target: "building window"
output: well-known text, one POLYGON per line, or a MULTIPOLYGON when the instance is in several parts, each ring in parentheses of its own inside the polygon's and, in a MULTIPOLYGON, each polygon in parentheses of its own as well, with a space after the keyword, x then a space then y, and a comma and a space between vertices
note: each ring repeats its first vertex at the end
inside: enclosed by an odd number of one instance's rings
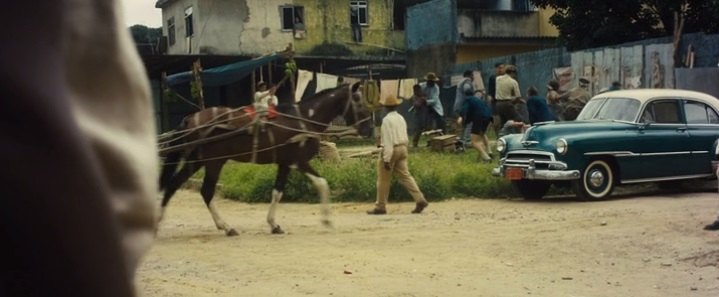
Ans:
POLYGON ((194 32, 193 23, 193 11, 192 7, 188 7, 185 11, 185 18, 186 37, 190 37, 193 36, 194 32))
POLYGON ((175 30, 175 22, 174 17, 171 17, 171 18, 167 20, 168 40, 170 46, 174 45, 176 41, 175 30))
POLYGON ((302 6, 280 6, 281 22, 281 27, 283 31, 291 31, 295 30, 295 23, 302 27, 297 29, 304 30, 304 10, 302 6))
POLYGON ((368 26, 368 5, 367 1, 350 1, 350 18, 351 24, 358 24, 364 26, 368 26))
POLYGON ((514 11, 523 12, 528 12, 537 11, 537 7, 536 7, 528 0, 515 0, 513 3, 513 9, 514 11))

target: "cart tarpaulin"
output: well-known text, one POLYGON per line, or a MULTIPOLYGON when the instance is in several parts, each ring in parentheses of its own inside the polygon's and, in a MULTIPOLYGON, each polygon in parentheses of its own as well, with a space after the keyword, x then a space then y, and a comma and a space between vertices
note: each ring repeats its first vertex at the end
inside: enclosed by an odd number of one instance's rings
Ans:
MULTIPOLYGON (((203 85, 208 87, 228 85, 238 81, 248 76, 256 69, 273 61, 279 60, 283 57, 278 54, 274 54, 250 60, 238 62, 217 67, 206 69, 202 71, 201 77, 203 85)), ((166 82, 168 86, 175 86, 189 83, 192 79, 192 71, 187 71, 167 76, 166 82)))

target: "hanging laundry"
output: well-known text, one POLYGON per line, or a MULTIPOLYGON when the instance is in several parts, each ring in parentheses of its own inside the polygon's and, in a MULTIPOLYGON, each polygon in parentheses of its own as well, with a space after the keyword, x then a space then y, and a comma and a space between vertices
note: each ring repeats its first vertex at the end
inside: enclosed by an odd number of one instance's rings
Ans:
POLYGON ((317 86, 315 92, 318 93, 324 90, 333 88, 337 87, 338 76, 328 74, 320 73, 316 73, 317 86))
POLYGON ((396 97, 397 97, 399 90, 399 80, 382 80, 380 83, 380 100, 382 100, 391 96, 396 97))
POLYGON ((398 95, 399 98, 408 99, 413 96, 413 87, 418 83, 417 79, 411 78, 413 79, 404 79, 400 80, 399 94, 398 95))
POLYGON ((358 82, 361 82, 361 79, 352 77, 343 77, 343 83, 347 84, 352 85, 358 82))
POLYGON ((369 109, 373 110, 373 111, 378 109, 382 106, 379 104, 380 100, 380 95, 378 86, 375 80, 367 80, 362 84, 362 88, 361 90, 363 95, 364 95, 369 109))
POLYGON ((299 70, 298 73, 298 79, 296 87, 295 96, 295 102, 299 102, 302 98, 303 94, 304 94, 307 87, 313 77, 313 73, 310 71, 303 70, 299 70))

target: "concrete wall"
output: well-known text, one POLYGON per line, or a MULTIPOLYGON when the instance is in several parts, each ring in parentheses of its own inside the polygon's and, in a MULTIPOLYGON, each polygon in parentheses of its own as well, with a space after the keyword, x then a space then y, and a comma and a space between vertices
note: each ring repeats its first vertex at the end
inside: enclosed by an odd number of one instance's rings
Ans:
POLYGON ((393 31, 393 18, 394 0, 376 0, 368 2, 368 11, 369 25, 362 27, 363 43, 354 43, 352 40, 348 1, 326 0, 176 0, 163 8, 164 33, 167 37, 167 21, 171 16, 175 17, 177 43, 168 47, 168 54, 188 54, 185 39, 184 9, 193 6, 194 30, 195 34, 192 38, 191 53, 220 54, 260 55, 283 49, 290 43, 294 43, 296 51, 301 54, 308 54, 316 47, 327 43, 345 46, 356 55, 396 53, 392 49, 404 50, 405 43, 403 31, 393 31), (295 39, 291 30, 281 30, 281 7, 286 5, 302 6, 304 10, 304 20, 306 31, 306 39, 295 39))
POLYGON ((455 0, 435 0, 409 7, 407 10, 406 34, 408 51, 417 50, 423 47, 444 44, 456 44, 458 40, 457 25, 457 6, 455 0))
POLYGON ((426 46, 421 49, 413 51, 409 51, 407 55, 407 72, 409 77, 423 77, 428 72, 433 72, 439 75, 447 71, 455 64, 456 50, 456 46, 453 44, 444 44, 440 45, 436 45, 426 46))
POLYGON ((458 38, 457 29, 457 9, 456 0, 435 0, 409 7, 407 11, 406 33, 407 45, 407 72, 410 77, 422 77, 428 72, 434 72, 439 75, 447 71, 455 64, 458 38))
POLYGON ((457 23, 459 36, 468 38, 475 37, 496 37, 539 36, 539 29, 538 24, 539 22, 538 13, 534 12, 489 11, 475 10, 458 10, 457 23))
POLYGON ((294 39, 297 52, 304 54, 309 53, 318 46, 324 43, 343 45, 356 54, 384 53, 389 48, 403 50, 404 46, 404 36, 403 31, 393 31, 393 18, 394 0, 380 0, 368 1, 368 25, 362 27, 363 43, 353 43, 349 7, 349 1, 323 0, 294 0, 294 5, 304 6, 305 14, 306 39, 294 39))
MULTIPOLYGON (((186 54, 189 52, 186 40, 186 28, 184 18, 184 12, 187 7, 193 7, 193 10, 197 10, 197 4, 198 0, 177 0, 170 3, 162 9, 163 27, 163 36, 169 36, 168 29, 168 20, 174 16, 175 30, 175 44, 170 45, 168 40, 168 54, 186 54)), ((197 24, 197 13, 195 11, 193 24, 197 24)))

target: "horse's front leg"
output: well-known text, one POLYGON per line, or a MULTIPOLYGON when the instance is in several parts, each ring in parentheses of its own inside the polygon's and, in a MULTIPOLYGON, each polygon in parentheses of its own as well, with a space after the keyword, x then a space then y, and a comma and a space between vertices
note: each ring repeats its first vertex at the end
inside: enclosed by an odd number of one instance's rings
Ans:
POLYGON ((276 178, 275 185, 272 192, 272 199, 269 211, 268 210, 267 221, 270 226, 272 234, 283 234, 285 233, 281 228, 275 221, 275 213, 277 206, 281 199, 287 182, 290 170, 289 166, 285 165, 279 165, 276 178))
POLYGON ((205 167, 205 175, 201 189, 201 193, 206 204, 218 229, 224 231, 227 236, 234 236, 238 235, 238 232, 223 220, 215 206, 213 199, 216 187, 222 167, 226 161, 218 161, 216 162, 208 163, 205 167))
POLYGON ((303 162, 298 164, 298 169, 310 179, 318 192, 320 197, 322 220, 323 225, 330 227, 332 226, 330 219, 329 220, 330 215, 329 200, 330 190, 326 179, 322 177, 312 168, 308 162, 303 162))

